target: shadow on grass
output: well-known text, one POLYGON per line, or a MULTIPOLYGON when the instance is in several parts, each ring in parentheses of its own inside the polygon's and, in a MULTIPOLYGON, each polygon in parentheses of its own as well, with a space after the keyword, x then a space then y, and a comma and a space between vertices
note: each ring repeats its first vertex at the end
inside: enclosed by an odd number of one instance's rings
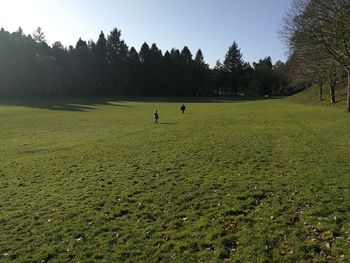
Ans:
POLYGON ((60 111, 68 111, 83 112, 91 110, 97 109, 104 106, 129 107, 129 105, 121 104, 119 101, 112 98, 101 98, 95 97, 97 98, 55 98, 21 99, 16 99, 0 100, 0 106, 17 106, 33 108, 60 111))
POLYGON ((262 97, 243 97, 235 98, 213 97, 92 97, 88 98, 44 98, 12 99, 0 99, 0 106, 19 106, 33 108, 61 111, 70 111, 83 112, 99 108, 103 106, 132 107, 128 105, 124 103, 131 102, 158 103, 235 103, 239 103, 266 100, 282 99, 285 97, 272 97, 268 98, 262 97))
POLYGON ((132 102, 136 102, 155 103, 159 102, 178 103, 228 103, 247 102, 267 100, 285 99, 287 97, 283 97, 281 96, 279 97, 267 97, 269 98, 263 97, 118 97, 119 101, 132 102))

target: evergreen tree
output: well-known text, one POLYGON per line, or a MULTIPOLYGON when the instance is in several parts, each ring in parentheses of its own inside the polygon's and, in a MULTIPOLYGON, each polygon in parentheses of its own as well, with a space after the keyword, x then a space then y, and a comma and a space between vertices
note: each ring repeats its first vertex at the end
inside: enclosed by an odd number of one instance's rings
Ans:
POLYGON ((141 94, 142 95, 149 95, 149 92, 151 88, 150 86, 151 84, 151 73, 152 75, 150 57, 151 57, 149 45, 146 42, 142 44, 139 55, 141 64, 140 71, 140 78, 142 83, 141 94))
POLYGON ((188 47, 186 46, 185 45, 181 52, 181 56, 182 62, 186 65, 187 65, 191 64, 192 60, 192 55, 188 47))
POLYGON ((149 46, 146 42, 142 44, 140 51, 140 59, 141 63, 147 63, 150 55, 150 50, 149 46))
POLYGON ((193 77, 192 79, 193 73, 193 69, 194 71, 193 64, 192 55, 188 47, 186 46, 185 45, 181 52, 181 64, 182 66, 180 75, 181 74, 183 85, 183 89, 182 96, 194 96, 195 92, 193 88, 193 77))
POLYGON ((209 83, 209 79, 208 74, 209 76, 209 66, 205 63, 203 54, 201 50, 202 49, 198 49, 195 56, 194 63, 194 83, 193 90, 195 90, 195 95, 205 96, 209 95, 209 87, 210 87, 209 83))
POLYGON ((200 65, 205 65, 203 53, 202 53, 201 49, 198 49, 196 53, 195 58, 194 60, 195 64, 200 65))
MULTIPOLYGON (((286 66, 282 62, 272 66, 272 60, 268 57, 254 64, 254 69, 248 63, 244 63, 238 45, 234 42, 227 53, 223 64, 219 62, 212 70, 206 63, 200 48, 193 59, 191 52, 186 45, 181 51, 175 48, 165 52, 163 56, 161 51, 154 42, 150 48, 147 43, 142 44, 139 54, 134 47, 129 50, 125 41, 121 39, 121 32, 115 27, 106 38, 101 30, 96 43, 91 40, 87 42, 80 38, 74 47, 70 46, 66 48, 58 41, 54 42, 51 47, 47 45, 43 31, 39 29, 32 35, 25 35, 21 28, 11 34, 2 28, 0 32, 0 96, 99 96, 117 95, 198 96, 234 95, 239 91, 246 95, 273 94, 288 93, 287 87, 286 66)), ((330 64, 325 68, 332 69, 330 64)))
POLYGON ((243 66, 244 62, 242 58, 242 54, 236 42, 233 42, 225 56, 225 59, 223 63, 225 74, 226 85, 229 90, 230 90, 230 96, 237 95, 239 88, 241 84, 241 75, 243 70, 243 66))
POLYGON ((212 81, 214 88, 211 92, 212 92, 212 95, 216 96, 225 95, 226 87, 225 88, 224 75, 225 71, 224 70, 224 66, 221 62, 220 60, 217 60, 213 70, 212 71, 212 81))
POLYGON ((183 90, 184 92, 183 85, 183 76, 182 72, 183 68, 182 61, 182 57, 180 51, 177 49, 173 48, 170 52, 172 58, 171 79, 170 77, 171 85, 171 95, 174 96, 183 96, 183 90))
POLYGON ((167 51, 164 53, 163 62, 163 73, 162 80, 164 88, 164 94, 168 96, 173 94, 172 78, 173 74, 173 64, 172 57, 169 51, 167 51))
POLYGON ((52 44, 51 53, 55 61, 54 66, 54 81, 51 81, 52 85, 54 89, 53 93, 58 96, 64 96, 66 92, 66 90, 69 84, 68 80, 66 78, 69 66, 67 56, 68 56, 67 51, 60 41, 57 41, 52 44))
POLYGON ((128 55, 129 51, 125 41, 121 39, 121 31, 115 28, 110 32, 110 34, 107 38, 107 57, 109 64, 109 71, 111 83, 110 88, 108 91, 108 94, 111 95, 127 94, 127 89, 129 78, 127 63, 128 55))
POLYGON ((109 77, 108 73, 109 69, 108 70, 107 51, 107 41, 103 32, 102 30, 97 41, 96 46, 96 47, 93 52, 94 67, 94 71, 96 78, 96 85, 93 93, 96 95, 104 95, 108 90, 109 77))
POLYGON ((253 64, 255 71, 255 79, 258 83, 259 95, 270 95, 272 94, 273 76, 272 65, 272 61, 270 57, 265 57, 264 59, 260 59, 258 63, 253 63, 253 64))
POLYGON ((72 90, 71 91, 74 95, 78 96, 79 94, 82 96, 87 96, 91 94, 93 89, 94 83, 92 79, 91 56, 90 50, 89 50, 87 42, 79 38, 76 44, 75 50, 72 53, 74 63, 73 66, 74 73, 73 74, 72 90))
POLYGON ((141 72, 140 63, 140 57, 137 51, 134 47, 131 47, 129 51, 128 59, 129 65, 129 72, 131 77, 130 79, 129 86, 128 90, 129 90, 130 95, 142 95, 142 90, 141 88, 143 84, 142 84, 140 76, 141 72))
POLYGON ((148 72, 149 76, 148 91, 148 95, 163 95, 164 91, 162 78, 163 76, 163 71, 162 58, 163 60, 162 52, 157 46, 154 42, 151 46, 149 53, 149 65, 148 72))

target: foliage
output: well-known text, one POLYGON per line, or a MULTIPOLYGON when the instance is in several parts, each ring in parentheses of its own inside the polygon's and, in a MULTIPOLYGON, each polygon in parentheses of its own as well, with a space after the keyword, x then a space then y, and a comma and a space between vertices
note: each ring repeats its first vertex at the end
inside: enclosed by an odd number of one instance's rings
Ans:
POLYGON ((319 0, 294 0, 292 6, 284 19, 281 35, 287 43, 291 53, 290 64, 293 77, 298 79, 301 75, 304 81, 313 81, 310 83, 317 83, 320 87, 320 98, 322 101, 322 86, 326 79, 328 80, 332 104, 336 103, 335 94, 335 89, 337 81, 344 75, 343 71, 346 70, 348 76, 347 104, 346 108, 350 113, 350 25, 349 21, 350 13, 350 5, 348 0, 331 0, 327 1, 319 0))
MULTIPOLYGON (((120 29, 114 28, 107 36, 101 32, 96 43, 92 41, 86 42, 80 38, 74 47, 66 48, 58 41, 49 46, 46 41, 44 32, 39 28, 31 35, 26 36, 21 28, 17 32, 10 33, 1 28, 0 33, 0 97, 23 97, 92 96, 128 95, 139 96, 213 96, 220 95, 224 96, 253 95, 280 95, 287 94, 288 84, 281 81, 283 88, 271 88, 278 91, 273 94, 266 90, 262 91, 261 81, 255 78, 254 69, 242 59, 242 54, 236 42, 229 47, 223 67, 212 69, 206 63, 202 52, 199 48, 194 57, 186 45, 181 51, 175 48, 163 54, 154 42, 150 47, 146 42, 142 45, 139 52, 133 47, 129 48, 122 38, 120 29), (257 83, 255 87, 252 83, 257 83)), ((272 70, 274 76, 281 79, 286 79, 272 70)), ((274 82, 264 84, 265 85, 276 86, 274 82)))

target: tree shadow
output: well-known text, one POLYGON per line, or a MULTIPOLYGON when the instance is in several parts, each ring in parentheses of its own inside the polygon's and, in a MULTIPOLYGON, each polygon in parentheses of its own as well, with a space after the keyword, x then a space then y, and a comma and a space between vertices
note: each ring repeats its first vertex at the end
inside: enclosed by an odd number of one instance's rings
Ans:
POLYGON ((275 96, 277 97, 267 97, 269 98, 263 97, 120 97, 119 99, 120 101, 131 102, 157 103, 159 102, 176 103, 237 103, 257 101, 267 100, 271 100, 284 99, 288 97, 279 96, 275 96))
POLYGON ((84 112, 100 108, 104 106, 125 107, 133 107, 125 104, 128 102, 157 103, 233 103, 239 103, 266 100, 282 99, 286 97, 271 97, 267 98, 263 97, 239 97, 235 98, 219 97, 92 97, 82 98, 67 97, 63 98, 43 98, 11 99, 0 99, 0 106, 18 106, 31 108, 44 109, 58 111, 63 111, 84 112))
POLYGON ((125 107, 131 107, 131 106, 123 104, 117 100, 110 98, 100 98, 54 98, 26 99, 14 99, 0 100, 0 106, 16 106, 32 108, 43 109, 58 111, 65 111, 84 112, 100 108, 104 106, 125 107))
POLYGON ((163 125, 174 125, 178 123, 174 122, 161 122, 158 124, 163 125))

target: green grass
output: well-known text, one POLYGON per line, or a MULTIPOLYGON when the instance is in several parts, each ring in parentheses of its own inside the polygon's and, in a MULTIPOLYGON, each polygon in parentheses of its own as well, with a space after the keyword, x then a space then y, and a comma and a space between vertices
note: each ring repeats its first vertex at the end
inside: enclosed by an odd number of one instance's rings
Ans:
POLYGON ((183 116, 179 111, 180 101, 153 100, 141 101, 83 99, 78 101, 63 100, 19 102, 2 102, 0 108, 0 262, 265 262, 347 262, 350 258, 350 142, 349 138, 350 116, 343 109, 296 103, 288 100, 270 100, 227 102, 200 102, 186 103, 188 110, 183 116), (155 107, 160 111, 160 125, 152 124, 152 114, 155 107))

